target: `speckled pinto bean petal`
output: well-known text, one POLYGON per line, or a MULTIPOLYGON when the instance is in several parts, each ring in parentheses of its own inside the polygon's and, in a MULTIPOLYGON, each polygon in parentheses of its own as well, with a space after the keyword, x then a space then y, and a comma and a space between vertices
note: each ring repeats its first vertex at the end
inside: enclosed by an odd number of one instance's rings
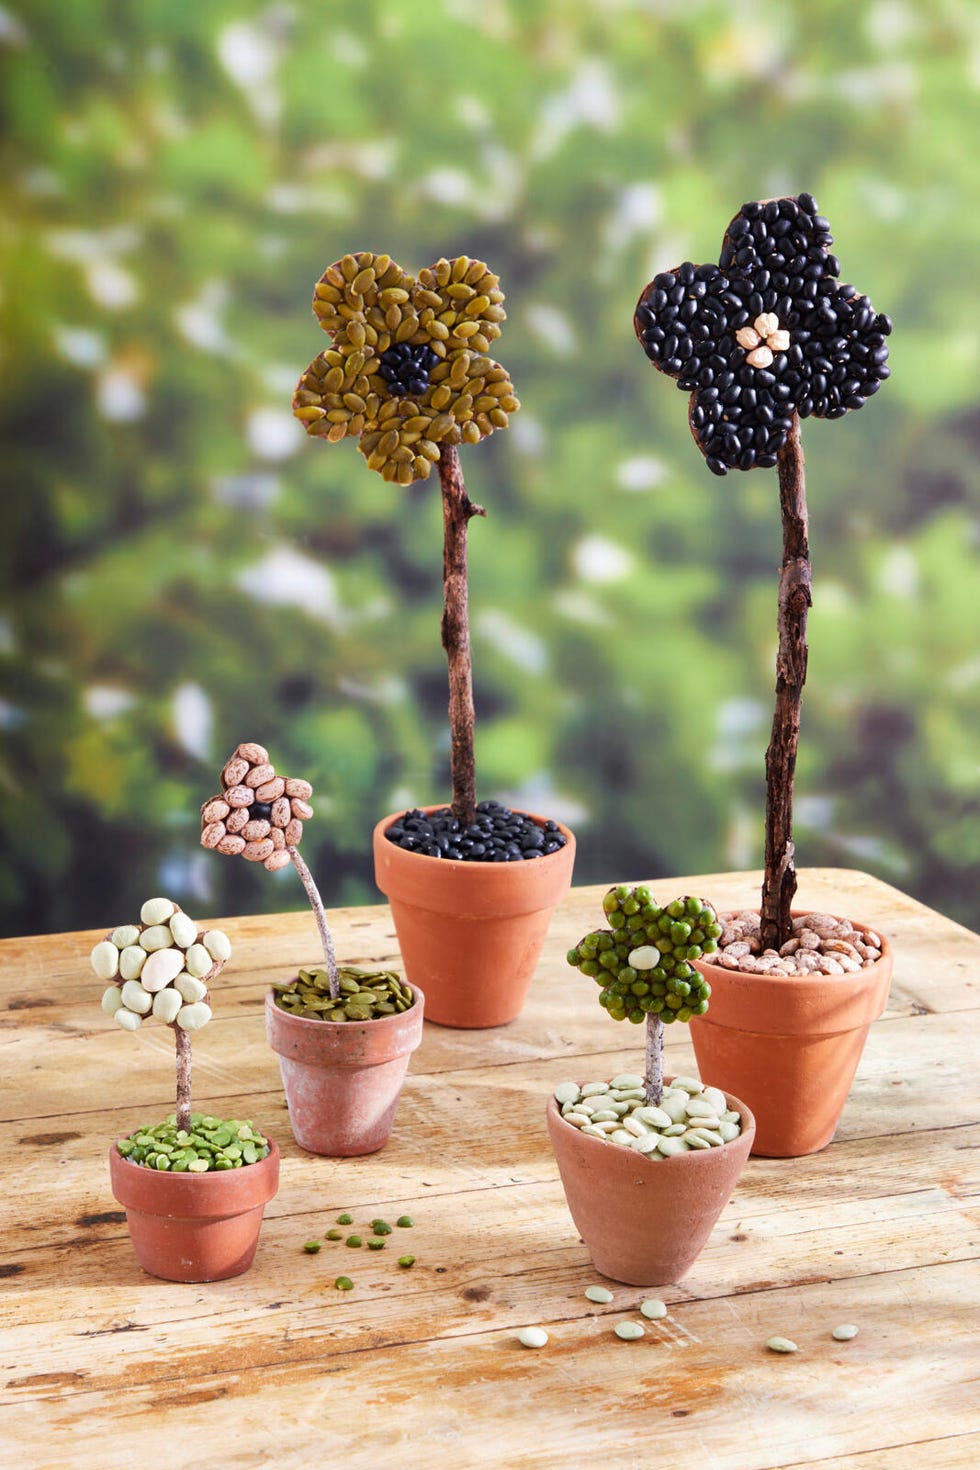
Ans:
POLYGON ((205 802, 201 809, 201 845, 226 856, 239 856, 250 863, 260 863, 269 871, 277 871, 293 860, 286 849, 298 847, 303 835, 303 821, 313 817, 313 807, 308 803, 313 789, 308 781, 278 775, 263 746, 253 742, 242 742, 220 772, 223 792, 205 802))

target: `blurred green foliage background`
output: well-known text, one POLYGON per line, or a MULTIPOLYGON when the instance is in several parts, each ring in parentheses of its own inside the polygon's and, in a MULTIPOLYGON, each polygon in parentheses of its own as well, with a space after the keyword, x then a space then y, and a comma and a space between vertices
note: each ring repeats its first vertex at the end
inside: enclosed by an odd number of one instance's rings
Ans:
POLYGON ((463 454, 469 492, 490 511, 470 532, 479 791, 572 821, 581 842, 576 881, 606 881, 761 865, 765 749, 772 706, 779 521, 775 471, 712 478, 688 436, 684 397, 645 361, 631 330, 634 300, 656 269, 716 258, 724 228, 743 200, 810 189, 832 222, 845 277, 895 317, 891 380, 861 414, 805 425, 815 589, 797 790, 798 862, 864 867, 973 925, 980 919, 980 647, 977 640, 976 303, 975 92, 980 44, 969 0, 326 0, 207 0, 6 0, 0 8, 0 245, 5 497, 0 655, 4 856, 0 883, 6 934, 122 922, 155 890, 209 915, 303 906, 297 881, 202 851, 197 812, 239 739, 265 742, 280 771, 313 780, 317 813, 303 846, 329 904, 374 900, 369 829, 389 809, 448 796, 445 664, 439 640, 442 523, 436 482, 401 492, 368 471, 353 447, 308 441, 288 410, 298 373, 326 343, 309 310, 314 280, 347 249, 387 250, 409 271, 457 252, 486 258, 507 292, 509 320, 496 347, 524 404, 509 431, 463 454))

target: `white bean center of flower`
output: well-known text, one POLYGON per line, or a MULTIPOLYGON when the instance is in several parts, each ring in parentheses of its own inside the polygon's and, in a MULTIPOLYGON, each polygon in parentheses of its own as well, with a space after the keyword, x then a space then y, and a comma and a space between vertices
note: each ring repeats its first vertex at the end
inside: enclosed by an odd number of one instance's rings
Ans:
POLYGON ((778 318, 773 312, 765 312, 758 315, 752 325, 740 328, 735 335, 737 343, 747 351, 746 361, 750 366, 760 369, 770 367, 776 352, 784 352, 789 348, 790 342, 789 332, 780 327, 778 318))

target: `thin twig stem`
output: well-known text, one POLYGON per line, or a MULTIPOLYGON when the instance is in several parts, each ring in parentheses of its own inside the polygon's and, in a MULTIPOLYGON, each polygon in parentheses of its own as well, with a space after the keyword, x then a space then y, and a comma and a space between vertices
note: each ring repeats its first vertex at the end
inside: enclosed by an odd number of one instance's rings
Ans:
POLYGON ((187 1132, 191 1132, 191 1080, 192 1058, 191 1041, 189 1033, 176 1023, 173 1028, 175 1035, 176 1065, 176 1127, 187 1132))
POLYGON ((332 938, 326 919, 323 903, 311 873, 295 846, 289 845, 287 850, 306 891, 317 924, 327 970, 330 999, 336 999, 340 992, 336 957, 332 938))
POLYGON ((766 757, 767 780, 765 866, 761 908, 761 939, 764 948, 780 948, 792 934, 791 904, 797 888, 792 831, 793 786, 800 726, 800 707, 807 666, 806 626, 808 610, 812 604, 804 465, 798 414, 794 414, 791 430, 777 459, 783 536, 783 554, 779 585, 776 699, 771 738, 766 757))
POLYGON ((449 717, 451 737, 452 814, 465 826, 475 821, 476 790, 474 746, 474 710, 468 604, 467 531, 470 517, 485 514, 485 509, 471 502, 466 492, 457 447, 443 444, 438 467, 442 493, 444 534, 442 642, 449 664, 449 717))
POLYGON ((648 1013, 646 1019, 646 1054, 644 1083, 646 1106, 660 1106, 663 1094, 663 1042, 664 1024, 658 1015, 648 1013))

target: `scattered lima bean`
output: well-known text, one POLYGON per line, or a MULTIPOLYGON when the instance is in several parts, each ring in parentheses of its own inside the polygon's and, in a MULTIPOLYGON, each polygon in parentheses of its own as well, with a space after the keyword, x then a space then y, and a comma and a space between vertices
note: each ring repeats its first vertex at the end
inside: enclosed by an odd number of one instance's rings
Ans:
POLYGON ((857 1335, 859 1330, 857 1326, 852 1324, 841 1324, 833 1329, 832 1335, 835 1340, 840 1341, 848 1341, 852 1339, 857 1335))
POLYGON ((650 1320, 659 1320, 665 1318, 668 1314, 668 1309, 665 1303, 659 1299, 648 1299, 643 1302, 640 1307, 640 1311, 643 1316, 650 1320))
POLYGON ((616 1324, 614 1328, 615 1335, 625 1341, 632 1341, 637 1340, 645 1336, 645 1330, 641 1324, 627 1321, 616 1324))
POLYGON ((545 1346, 549 1340, 547 1332, 537 1327, 525 1327, 518 1334, 518 1340, 524 1346, 530 1348, 540 1348, 545 1346))
POLYGON ((793 1341, 781 1336, 773 1336, 766 1342, 766 1348, 775 1353, 788 1354, 798 1352, 798 1347, 793 1341))
POLYGON ((610 1303, 613 1299, 613 1293, 606 1288, 599 1285, 591 1285, 585 1289, 585 1294, 586 1298, 593 1302, 603 1304, 610 1303))

